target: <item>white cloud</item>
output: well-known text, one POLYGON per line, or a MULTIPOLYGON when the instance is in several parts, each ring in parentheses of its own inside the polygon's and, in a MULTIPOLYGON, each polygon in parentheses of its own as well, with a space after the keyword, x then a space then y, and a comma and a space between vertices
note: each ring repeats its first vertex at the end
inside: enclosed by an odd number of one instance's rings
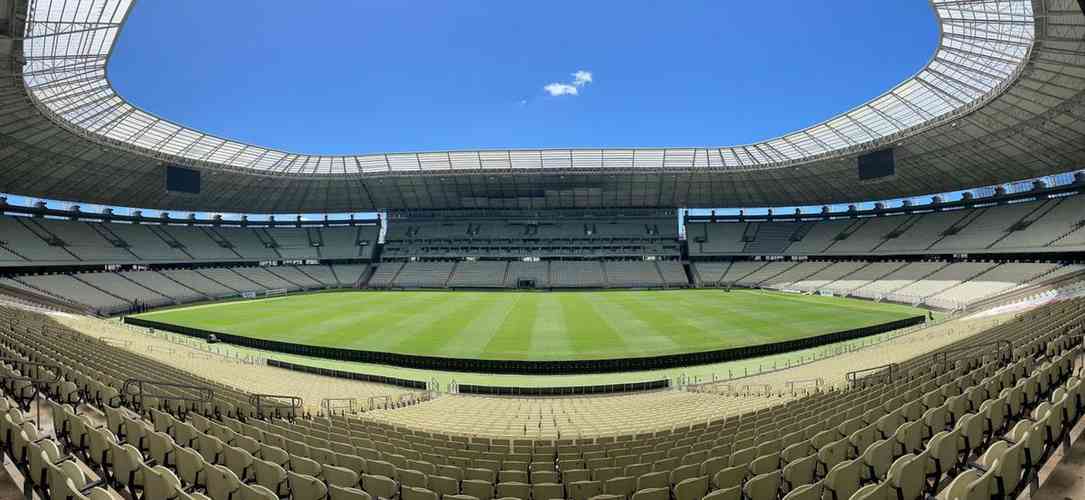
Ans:
POLYGON ((583 86, 593 81, 593 77, 591 71, 579 70, 574 73, 573 72, 574 80, 573 84, 578 87, 583 86))
POLYGON ((554 82, 544 86, 544 90, 552 96, 573 95, 573 96, 578 95, 579 92, 577 87, 573 85, 554 82))
POLYGON ((579 70, 571 74, 573 81, 568 83, 553 82, 544 86, 544 90, 551 96, 561 96, 566 95, 575 96, 579 95, 579 89, 593 82, 593 74, 589 71, 583 70, 579 70))

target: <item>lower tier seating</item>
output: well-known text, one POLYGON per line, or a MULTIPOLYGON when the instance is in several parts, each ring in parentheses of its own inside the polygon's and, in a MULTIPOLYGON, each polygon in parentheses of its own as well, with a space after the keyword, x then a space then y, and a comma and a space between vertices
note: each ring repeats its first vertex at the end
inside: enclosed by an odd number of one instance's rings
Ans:
MULTIPOLYGON (((1081 355, 1080 337, 1085 331, 1085 306, 1079 298, 1048 305, 957 343, 937 356, 924 355, 856 380, 846 389, 815 393, 765 409, 679 427, 660 421, 655 431, 624 432, 619 425, 604 434, 537 439, 458 434, 411 418, 409 413, 444 400, 358 415, 301 417, 294 406, 258 397, 168 366, 69 330, 39 313, 0 307, 0 370, 4 371, 3 451, 42 498, 255 499, 423 499, 564 498, 584 500, 605 495, 642 500, 745 499, 749 500, 983 498, 1015 498, 1062 444, 1085 410, 1085 391, 1075 359, 1081 355), (42 396, 55 439, 32 419, 28 408, 42 396), (145 379, 142 387, 124 387, 128 379, 145 379)), ((494 418, 497 398, 452 398, 462 411, 472 411, 472 400, 490 406, 494 418)), ((696 393, 727 405, 733 398, 696 393)), ((514 415, 504 423, 519 425, 514 415)), ((618 412, 638 411, 621 405, 618 412)))

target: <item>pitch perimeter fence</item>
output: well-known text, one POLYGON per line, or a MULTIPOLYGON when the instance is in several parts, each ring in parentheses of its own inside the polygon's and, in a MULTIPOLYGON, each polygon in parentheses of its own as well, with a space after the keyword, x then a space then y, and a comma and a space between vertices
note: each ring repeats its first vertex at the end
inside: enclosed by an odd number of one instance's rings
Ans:
POLYGON ((927 316, 919 315, 866 327, 780 342, 708 351, 641 357, 587 360, 541 361, 448 358, 308 345, 249 337, 132 317, 124 317, 123 321, 131 325, 168 331, 188 336, 206 339, 212 334, 221 341, 245 347, 288 354, 307 356, 334 360, 388 365, 406 368, 456 372, 533 375, 576 374, 596 374, 667 369, 735 361, 750 358, 774 355, 799 350, 808 349, 883 333, 923 323, 927 316))

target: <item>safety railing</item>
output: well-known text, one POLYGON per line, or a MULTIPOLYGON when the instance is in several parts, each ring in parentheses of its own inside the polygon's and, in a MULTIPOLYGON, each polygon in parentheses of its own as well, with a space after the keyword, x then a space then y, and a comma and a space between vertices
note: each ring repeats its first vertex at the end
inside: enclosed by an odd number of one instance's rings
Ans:
POLYGON ((996 341, 981 343, 965 346, 942 349, 931 354, 931 365, 945 367, 950 361, 949 355, 956 353, 968 351, 980 351, 977 355, 971 356, 966 356, 966 359, 974 359, 989 353, 986 348, 995 345, 994 354, 1002 354, 1002 359, 1007 360, 1012 357, 1013 348, 1011 343, 1007 340, 996 340, 996 341))
POLYGON ((303 407, 303 398, 290 395, 264 394, 252 394, 249 400, 250 404, 254 406, 258 418, 267 418, 264 409, 273 409, 276 416, 291 418, 297 417, 303 407), (280 409, 290 409, 285 415, 280 413, 280 409))
POLYGON ((358 403, 356 398, 323 398, 320 405, 322 413, 326 416, 333 416, 337 414, 342 415, 358 413, 358 403))
POLYGON ((32 389, 31 396, 17 399, 20 405, 24 410, 29 411, 31 401, 38 405, 36 413, 37 425, 41 429, 41 398, 39 397, 43 387, 60 382, 60 368, 57 364, 36 362, 14 357, 0 357, 0 364, 8 364, 38 368, 38 374, 22 375, 0 375, 0 382, 6 386, 10 383, 22 381, 29 382, 32 389), (52 376, 52 380, 46 380, 33 375, 40 375, 41 369, 46 369, 52 376))
POLYGON ((121 389, 121 397, 136 405, 138 410, 142 410, 145 406, 145 398, 152 398, 162 401, 185 401, 203 403, 210 403, 214 398, 214 389, 208 386, 202 386, 144 379, 129 378, 125 380, 121 389), (171 388, 186 391, 195 391, 195 395, 181 393, 180 395, 164 392, 148 393, 146 387, 159 388, 171 388), (134 387, 135 392, 131 391, 134 387))
POLYGON ((891 363, 883 365, 849 372, 846 375, 846 380, 849 387, 855 387, 861 384, 864 385, 871 383, 886 383, 894 381, 894 374, 900 369, 896 363, 891 363))

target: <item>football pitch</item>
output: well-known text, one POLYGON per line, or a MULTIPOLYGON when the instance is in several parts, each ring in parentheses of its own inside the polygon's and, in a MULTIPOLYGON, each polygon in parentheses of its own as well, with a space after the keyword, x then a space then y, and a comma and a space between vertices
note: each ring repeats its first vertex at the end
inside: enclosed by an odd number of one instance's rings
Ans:
POLYGON ((267 299, 223 302, 149 312, 136 317, 167 323, 263 339, 310 345, 457 358, 521 360, 567 360, 636 357, 703 351, 784 341, 877 324, 927 313, 912 307, 850 299, 748 290, 678 290, 670 291, 502 292, 359 291, 299 294, 267 299))

